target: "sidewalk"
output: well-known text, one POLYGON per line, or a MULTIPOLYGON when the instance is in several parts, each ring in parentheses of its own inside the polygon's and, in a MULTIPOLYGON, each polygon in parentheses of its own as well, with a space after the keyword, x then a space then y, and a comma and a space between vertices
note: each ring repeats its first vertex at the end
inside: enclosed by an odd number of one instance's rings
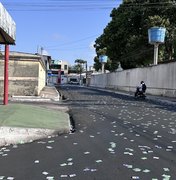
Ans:
POLYGON ((70 121, 68 113, 67 114, 68 109, 67 107, 63 108, 59 108, 57 103, 60 97, 58 93, 54 87, 45 87, 41 93, 41 97, 30 96, 32 97, 18 96, 9 98, 9 105, 3 106, 1 100, 0 109, 0 146, 12 144, 25 143, 33 141, 37 139, 46 138, 49 136, 58 135, 58 134, 67 133, 70 131, 70 121), (42 102, 42 106, 39 106, 36 102, 42 102), (50 102, 50 105, 45 105, 45 102, 50 102), (33 102, 29 104, 21 102, 33 102))
MULTIPOLYGON (((147 99, 150 100, 160 103, 165 103, 171 105, 176 105, 176 98, 174 97, 170 97, 153 95, 147 94, 147 91, 146 94, 146 101, 147 99)), ((96 89, 102 91, 111 92, 123 95, 134 97, 134 92, 121 91, 117 90, 103 88, 99 88, 95 87, 91 86, 93 87, 87 87, 89 88, 96 89)))
POLYGON ((55 87, 53 86, 45 86, 43 90, 41 91, 40 96, 14 96, 8 99, 11 101, 18 101, 18 102, 20 101, 25 102, 23 101, 28 102, 43 102, 54 101, 56 102, 60 100, 60 96, 55 87))
MULTIPOLYGON (((146 100, 150 100, 160 103, 165 103, 169 105, 176 105, 176 98, 174 97, 168 97, 164 96, 154 95, 147 94, 147 91, 146 93, 146 100)), ((126 92, 127 93, 123 92, 118 92, 116 93, 121 93, 134 97, 134 92, 128 92, 130 93, 126 92)))

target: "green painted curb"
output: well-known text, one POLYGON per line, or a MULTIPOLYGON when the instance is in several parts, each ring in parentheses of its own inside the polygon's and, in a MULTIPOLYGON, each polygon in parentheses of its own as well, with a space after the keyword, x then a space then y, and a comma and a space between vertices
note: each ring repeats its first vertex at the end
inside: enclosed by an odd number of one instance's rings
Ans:
POLYGON ((23 128, 37 128, 52 129, 57 130, 61 128, 67 128, 68 130, 69 122, 69 115, 66 113, 61 111, 50 109, 40 107, 32 105, 16 104, 11 104, 4 106, 0 106, 0 126, 20 127, 23 128))

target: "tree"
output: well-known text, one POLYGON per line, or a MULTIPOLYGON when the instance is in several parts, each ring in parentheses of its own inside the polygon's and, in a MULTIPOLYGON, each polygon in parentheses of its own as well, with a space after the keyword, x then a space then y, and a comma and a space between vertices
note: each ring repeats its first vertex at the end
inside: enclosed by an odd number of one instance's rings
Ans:
POLYGON ((77 63, 77 69, 79 73, 82 73, 84 69, 83 66, 85 64, 87 64, 87 61, 81 59, 77 59, 76 58, 75 63, 77 63))
POLYGON ((70 66, 68 67, 68 71, 69 75, 71 73, 77 73, 78 72, 77 67, 77 65, 73 65, 75 66, 70 66))
MULTIPOLYGON (((98 71, 101 69, 102 65, 100 61, 99 60, 99 56, 104 55, 108 54, 107 53, 107 48, 105 47, 101 48, 97 48, 98 50, 97 51, 97 55, 94 59, 94 63, 95 61, 94 66, 95 70, 98 71)), ((105 63, 105 69, 112 71, 110 70, 112 70, 111 65, 112 63, 109 57, 108 58, 107 63, 105 63)))
MULTIPOLYGON (((123 69, 127 69, 149 65, 153 62, 153 47, 148 42, 148 29, 154 26, 159 26, 166 27, 167 31, 166 35, 165 44, 160 46, 159 61, 163 61, 166 59, 172 60, 176 55, 176 13, 174 13, 176 9, 175 2, 174 0, 136 0, 124 0, 122 4, 118 8, 114 8, 109 16, 113 19, 108 23, 102 35, 96 39, 95 44, 96 52, 98 56, 98 50, 106 46, 107 50, 106 55, 111 59, 109 67, 112 71, 116 69, 120 61, 123 69)), ((96 60, 95 62, 95 67, 99 65, 96 60)))
POLYGON ((76 67, 77 71, 80 75, 80 83, 81 81, 81 75, 83 71, 84 70, 83 65, 86 64, 86 77, 87 75, 87 61, 81 59, 77 59, 76 58, 75 63, 77 63, 76 67))

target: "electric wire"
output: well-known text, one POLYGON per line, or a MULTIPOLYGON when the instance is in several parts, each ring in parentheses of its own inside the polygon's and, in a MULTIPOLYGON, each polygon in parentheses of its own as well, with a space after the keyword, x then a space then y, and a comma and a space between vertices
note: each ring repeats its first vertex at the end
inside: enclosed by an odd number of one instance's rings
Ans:
POLYGON ((95 35, 89 36, 82 39, 76 40, 77 41, 72 41, 65 43, 64 43, 57 45, 53 45, 45 47, 46 48, 52 48, 56 47, 54 48, 66 45, 70 45, 81 42, 82 41, 95 37, 99 36, 99 34, 97 34, 95 35))
POLYGON ((110 9, 114 8, 115 4, 119 5, 121 3, 116 3, 116 1, 112 1, 106 0, 102 1, 98 0, 86 0, 82 1, 69 0, 65 1, 51 1, 47 2, 41 1, 40 3, 36 2, 4 2, 3 5, 10 11, 49 11, 68 10, 88 10, 105 9, 110 9))
POLYGON ((5 1, 3 4, 11 11, 48 11, 67 10, 81 10, 79 9, 86 10, 105 9, 114 8, 115 4, 117 9, 119 5, 123 5, 120 7, 127 8, 137 8, 141 7, 152 8, 165 8, 176 7, 176 3, 175 1, 169 2, 158 2, 134 3, 128 2, 130 3, 122 3, 122 1, 118 1, 103 0, 105 1, 99 0, 69 0, 65 1, 61 0, 49 0, 47 1, 41 1, 40 3, 36 2, 28 1, 30 2, 9 2, 5 1))
POLYGON ((51 51, 70 51, 84 49, 91 49, 87 46, 83 46, 81 47, 74 47, 63 49, 65 48, 53 48, 49 49, 51 48, 45 48, 44 46, 44 49, 51 51))
MULTIPOLYGON (((114 3, 111 2, 113 1, 106 0, 102 1, 98 0, 87 0, 81 1, 83 0, 69 0, 65 1, 61 0, 48 0, 47 2, 42 1, 39 3, 30 1, 22 2, 14 3, 16 2, 7 2, 7 0, 4 3, 8 10, 13 11, 47 11, 70 10, 85 10, 110 9, 114 8, 114 3)), ((116 1, 116 7, 118 8, 119 5, 123 5, 119 7, 122 7, 126 9, 143 7, 146 8, 176 8, 176 4, 173 0, 173 2, 158 2, 154 3, 150 2, 142 3, 125 3, 121 4, 121 1, 116 1)), ((66 43, 59 45, 45 47, 48 49, 53 50, 59 50, 56 48, 54 49, 54 47, 59 47, 60 46, 79 42, 79 40, 74 42, 66 43)), ((134 56, 132 52, 129 57, 130 57, 134 56)))

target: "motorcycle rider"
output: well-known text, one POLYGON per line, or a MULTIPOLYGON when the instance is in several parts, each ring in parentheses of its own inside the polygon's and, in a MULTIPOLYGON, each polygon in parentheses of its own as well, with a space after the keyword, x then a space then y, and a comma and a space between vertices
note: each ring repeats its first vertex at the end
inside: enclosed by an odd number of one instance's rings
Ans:
POLYGON ((140 85, 136 88, 135 97, 138 95, 144 95, 145 92, 147 87, 146 88, 146 83, 145 85, 144 81, 141 81, 140 85))

